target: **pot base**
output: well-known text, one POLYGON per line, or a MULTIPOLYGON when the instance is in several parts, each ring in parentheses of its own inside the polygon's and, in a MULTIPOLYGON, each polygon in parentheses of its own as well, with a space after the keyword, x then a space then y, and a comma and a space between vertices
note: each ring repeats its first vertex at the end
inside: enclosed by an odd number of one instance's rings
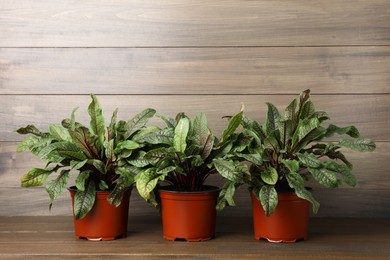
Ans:
POLYGON ((214 238, 214 236, 201 238, 182 238, 172 237, 164 235, 163 238, 169 241, 180 241, 195 242, 199 242, 206 241, 210 240, 214 238))
POLYGON ((93 237, 77 236, 76 234, 75 238, 79 240, 85 239, 89 241, 111 241, 116 239, 123 238, 127 236, 127 234, 123 234, 123 235, 114 236, 100 237, 93 237))
POLYGON ((295 242, 307 240, 307 237, 297 238, 289 240, 290 239, 275 239, 263 237, 256 237, 255 235, 255 239, 258 240, 267 240, 268 242, 275 243, 295 243, 295 242))

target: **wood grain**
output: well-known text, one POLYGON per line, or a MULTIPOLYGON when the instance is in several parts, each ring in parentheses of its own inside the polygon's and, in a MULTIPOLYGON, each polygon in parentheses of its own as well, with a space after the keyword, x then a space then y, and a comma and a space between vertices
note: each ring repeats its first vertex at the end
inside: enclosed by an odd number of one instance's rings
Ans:
MULTIPOLYGON (((359 180, 356 188, 345 187, 333 190, 315 187, 315 195, 322 204, 320 212, 316 217, 390 217, 389 187, 388 178, 390 143, 390 14, 390 0, 353 1, 317 0, 257 0, 207 0, 203 1, 171 0, 142 0, 127 1, 113 0, 63 1, 35 0, 1 0, 0 7, 0 216, 48 215, 47 204, 48 198, 43 188, 23 189, 19 187, 19 178, 28 168, 43 165, 29 154, 15 152, 16 144, 24 137, 15 133, 16 128, 35 123, 40 129, 48 129, 50 123, 57 123, 69 116, 72 109, 78 106, 77 119, 88 125, 86 108, 90 102, 89 93, 98 94, 107 119, 117 106, 120 110, 119 117, 128 119, 148 106, 155 108, 161 113, 173 116, 182 110, 192 117, 198 112, 207 112, 212 131, 218 136, 227 123, 220 117, 236 113, 244 102, 246 115, 261 122, 265 120, 266 108, 265 102, 270 102, 282 109, 304 89, 310 88, 318 110, 326 110, 336 125, 356 125, 363 136, 375 139, 379 148, 373 153, 366 154, 348 153, 355 166, 354 171, 359 180)), ((21 247, 17 244, 6 244, 2 238, 23 233, 0 231, 0 256, 21 258, 45 255, 49 258, 63 252, 69 258, 79 255, 86 256, 93 252, 115 257, 112 251, 93 246, 83 251, 82 245, 69 243, 70 251, 65 250, 62 243, 53 242, 53 247, 43 254, 36 245, 27 242, 33 237, 24 236, 26 247, 17 255, 11 253, 21 247)), ((343 243, 300 250, 282 251, 276 256, 300 254, 296 259, 310 259, 321 256, 329 256, 329 246, 334 257, 345 257, 345 252, 350 252, 346 259, 356 259, 371 256, 365 248, 343 243)), ((221 251, 224 257, 237 258, 237 254, 254 257, 260 252, 266 257, 275 256, 271 247, 267 252, 240 242, 227 250, 224 245, 206 248, 202 256, 211 258, 221 251)), ((237 195, 237 207, 226 209, 220 216, 247 216, 251 214, 247 191, 241 189, 237 195)), ((152 254, 162 256, 168 244, 158 244, 151 252, 138 250, 137 244, 126 243, 126 250, 120 251, 125 255, 134 248, 136 256, 153 258, 152 254)), ((155 216, 155 210, 148 208, 135 193, 131 211, 136 216, 155 216)), ((53 209, 52 215, 70 215, 69 196, 65 192, 53 209)), ((41 235, 53 235, 54 241, 61 241, 62 232, 36 231, 41 235)), ((189 257, 201 252, 202 248, 185 247, 185 256, 189 257)), ((389 256, 388 252, 380 248, 380 243, 370 248, 379 256, 389 256)), ((164 257, 182 257, 183 253, 172 249, 164 257)), ((358 241, 339 233, 335 240, 358 241)), ((156 118, 151 123, 161 124, 156 118)), ((42 239, 37 245, 47 243, 42 239)))
POLYGON ((20 259, 31 258, 50 259, 57 258, 66 259, 83 258, 87 257, 97 259, 133 257, 139 259, 169 259, 176 258, 217 259, 252 259, 256 258, 279 259, 283 258, 294 259, 386 259, 390 256, 390 250, 388 246, 390 242, 390 229, 389 220, 355 219, 344 218, 340 219, 317 218, 311 220, 309 230, 309 240, 292 244, 276 244, 253 240, 252 219, 249 217, 235 217, 229 216, 217 218, 216 238, 209 241, 200 243, 193 243, 165 241, 162 237, 161 223, 159 216, 138 216, 129 218, 128 237, 110 242, 91 242, 74 239, 72 218, 68 217, 0 217, 0 258, 20 259))
MULTIPOLYGON (((265 120, 267 108, 264 102, 271 102, 283 110, 296 95, 278 95, 274 96, 264 95, 108 95, 106 96, 99 96, 106 118, 110 118, 112 112, 117 106, 120 111, 118 117, 127 120, 147 107, 154 107, 159 113, 173 117, 180 111, 186 112, 189 116, 194 117, 196 113, 206 112, 209 119, 209 125, 215 134, 219 135, 226 126, 227 120, 221 117, 228 115, 233 115, 239 111, 241 103, 245 104, 246 115, 261 122, 265 120)), ((14 131, 29 124, 36 124, 41 130, 48 129, 49 124, 55 123, 60 124, 63 118, 68 118, 73 108, 80 107, 76 114, 76 119, 87 125, 89 121, 86 109, 90 101, 90 97, 77 95, 66 96, 62 95, 13 95, 9 96, 0 96, 0 122, 0 141, 15 141, 20 140, 24 137, 19 135, 14 131)), ((341 126, 356 125, 360 131, 362 135, 378 141, 390 141, 390 134, 387 130, 390 126, 390 95, 319 95, 312 98, 318 110, 328 111, 333 123, 341 126)), ((154 119, 150 123, 161 124, 160 120, 154 119)))
POLYGON ((292 48, 288 47, 274 48, 142 48, 0 48, 0 94, 6 94, 134 94, 269 94, 297 94, 304 88, 311 88, 316 94, 345 93, 390 93, 390 46, 376 47, 312 47, 292 48))
POLYGON ((0 47, 135 47, 156 46, 160 47, 173 46, 291 46, 388 45, 390 30, 389 2, 385 0, 355 1, 322 0, 318 1, 303 0, 295 1, 284 0, 272 1, 243 1, 223 0, 193 2, 180 0, 146 1, 141 0, 125 2, 117 0, 103 1, 90 1, 74 3, 68 0, 53 4, 51 0, 23 1, 2 0, 0 12, 0 47))

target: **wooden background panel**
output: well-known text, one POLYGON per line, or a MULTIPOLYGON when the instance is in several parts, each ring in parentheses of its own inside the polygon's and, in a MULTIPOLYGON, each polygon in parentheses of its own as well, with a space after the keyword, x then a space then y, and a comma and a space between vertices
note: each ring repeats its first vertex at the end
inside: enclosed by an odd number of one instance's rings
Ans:
POLYGON ((150 0, 126 1, 113 0, 107 1, 86 1, 76 2, 69 0, 54 3, 49 0, 39 0, 35 1, 25 0, 16 1, 10 0, 2 0, 0 7, 0 46, 5 47, 96 47, 173 46, 265 46, 382 45, 389 44, 390 25, 389 0, 353 1, 326 0, 314 1, 308 0, 292 1, 288 0, 270 1, 247 1, 221 0, 192 2, 194 1, 170 0, 156 1, 150 0))
POLYGON ((83 48, 0 48, 0 93, 5 94, 121 94, 269 94, 296 94, 303 88, 312 88, 317 93, 390 93, 390 45, 379 47, 311 47, 293 48, 285 47, 253 48, 83 48))
MULTIPOLYGON (((206 112, 209 118, 209 126, 217 136, 226 127, 227 120, 220 118, 226 115, 233 115, 239 111, 241 102, 245 104, 246 115, 261 122, 265 120, 267 107, 264 102, 272 102, 282 110, 289 104, 292 99, 298 95, 194 95, 123 95, 108 95, 99 97, 107 122, 115 108, 119 106, 119 118, 128 119, 147 107, 154 107, 159 113, 174 117, 177 112, 183 111, 193 118, 197 112, 206 112)), ((12 141, 21 140, 23 136, 18 135, 15 130, 28 124, 35 124, 43 130, 48 128, 51 123, 60 124, 61 120, 69 117, 73 108, 80 107, 76 114, 76 119, 85 124, 90 121, 86 109, 90 101, 90 97, 86 95, 74 95, 70 96, 54 95, 8 95, 0 97, 0 122, 0 141, 12 141)), ((356 125, 360 131, 362 135, 380 141, 390 141, 390 134, 387 130, 390 126, 390 95, 319 95, 312 98, 318 109, 327 111, 333 123, 341 126, 356 125)), ((150 123, 157 123, 162 121, 154 118, 150 123)))

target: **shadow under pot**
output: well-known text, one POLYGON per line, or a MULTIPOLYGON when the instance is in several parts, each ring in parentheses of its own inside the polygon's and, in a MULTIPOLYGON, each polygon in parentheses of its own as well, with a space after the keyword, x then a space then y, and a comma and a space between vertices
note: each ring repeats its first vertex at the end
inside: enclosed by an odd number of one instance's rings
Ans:
MULTIPOLYGON (((77 220, 73 213, 75 232, 76 239, 86 239, 92 241, 107 241, 128 236, 127 235, 128 213, 131 189, 128 189, 124 194, 120 205, 116 207, 110 204, 107 199, 111 191, 96 191, 96 197, 94 206, 88 214, 84 218, 77 220)), ((77 190, 75 186, 68 188, 72 199, 72 209, 74 204, 74 199, 77 190)))
POLYGON ((218 196, 220 189, 217 187, 204 185, 201 191, 187 192, 175 191, 172 186, 163 187, 159 189, 159 193, 161 201, 161 210, 163 230, 163 237, 167 240, 175 241, 176 240, 184 240, 190 242, 206 241, 212 239, 215 233, 216 217, 216 205, 218 196))
POLYGON ((264 238, 270 242, 295 242, 301 240, 307 240, 308 236, 309 213, 310 203, 307 201, 298 197, 293 193, 278 193, 278 204, 276 209, 270 216, 266 216, 265 212, 260 202, 256 198, 252 191, 250 191, 252 203, 254 231, 255 239, 259 240, 264 238))

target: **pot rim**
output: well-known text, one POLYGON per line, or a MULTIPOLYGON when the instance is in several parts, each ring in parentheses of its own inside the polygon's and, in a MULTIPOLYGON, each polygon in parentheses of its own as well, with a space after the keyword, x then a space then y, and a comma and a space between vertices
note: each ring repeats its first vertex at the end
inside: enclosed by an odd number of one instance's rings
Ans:
MULTIPOLYGON (((294 190, 290 191, 277 191, 277 193, 282 195, 287 194, 296 194, 294 190)), ((313 188, 309 186, 305 186, 305 189, 308 191, 313 192, 314 190, 313 188)), ((248 188, 249 192, 253 193, 253 188, 250 187, 248 188)))
POLYGON ((208 193, 219 192, 222 190, 219 187, 211 185, 202 185, 202 188, 206 188, 208 189, 197 191, 183 191, 173 190, 174 186, 172 185, 166 185, 168 186, 163 186, 159 188, 158 189, 159 192, 164 192, 178 194, 199 194, 208 193))
MULTIPOLYGON (((73 186, 71 186, 67 187, 67 190, 70 191, 77 192, 78 189, 77 188, 74 184, 73 186)), ((114 190, 106 190, 102 191, 100 190, 96 190, 96 193, 110 193, 114 190)), ((133 189, 133 185, 129 187, 126 190, 126 191, 131 190, 133 189)))

